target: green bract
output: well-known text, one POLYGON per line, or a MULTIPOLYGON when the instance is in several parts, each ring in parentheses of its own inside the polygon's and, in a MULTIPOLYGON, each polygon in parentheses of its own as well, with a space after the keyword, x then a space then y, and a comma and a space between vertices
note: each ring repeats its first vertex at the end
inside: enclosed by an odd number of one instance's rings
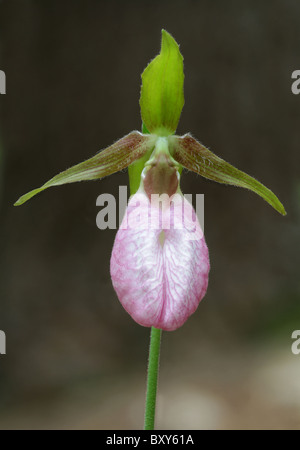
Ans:
MULTIPOLYGON (((38 193, 49 187, 85 180, 95 180, 114 173, 129 166, 129 171, 131 194, 135 193, 139 188, 142 171, 146 165, 157 164, 165 159, 161 157, 164 152, 167 161, 173 160, 176 170, 180 173, 183 167, 211 180, 224 184, 228 184, 249 189, 259 195, 282 215, 286 214, 284 207, 274 193, 255 179, 231 165, 213 153, 188 134, 181 136, 174 135, 184 102, 183 89, 184 76, 183 71, 183 58, 175 41, 167 31, 162 30, 162 42, 160 54, 147 66, 142 75, 142 84, 140 102, 143 125, 142 133, 133 131, 106 149, 100 152, 93 157, 62 172, 54 177, 42 186, 22 196, 14 205, 21 205, 38 193)), ((161 181, 155 180, 155 185, 166 186, 167 178, 161 181)), ((167 172, 162 171, 160 176, 167 172)))
POLYGON ((155 59, 151 61, 142 74, 142 84, 140 100, 141 115, 143 121, 150 133, 156 134, 162 136, 167 136, 174 133, 176 130, 184 103, 183 82, 184 84, 183 62, 183 58, 179 50, 178 45, 171 35, 162 29, 162 35, 161 52, 155 59))

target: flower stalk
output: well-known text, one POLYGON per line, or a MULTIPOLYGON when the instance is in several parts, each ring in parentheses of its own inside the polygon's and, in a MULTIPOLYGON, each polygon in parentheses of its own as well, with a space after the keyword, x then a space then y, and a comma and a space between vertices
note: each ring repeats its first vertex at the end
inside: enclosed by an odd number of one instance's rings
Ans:
POLYGON ((148 368, 147 383, 146 402, 145 407, 144 430, 154 430, 155 422, 156 399, 159 368, 160 350, 161 338, 162 330, 152 327, 151 329, 150 344, 149 353, 148 368))

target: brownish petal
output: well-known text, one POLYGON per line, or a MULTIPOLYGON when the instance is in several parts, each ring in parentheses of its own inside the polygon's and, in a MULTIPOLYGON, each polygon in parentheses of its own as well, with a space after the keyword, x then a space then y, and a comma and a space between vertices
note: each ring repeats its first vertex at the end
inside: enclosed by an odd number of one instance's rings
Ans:
POLYGON ((232 185, 249 189, 259 195, 281 214, 286 215, 285 209, 282 204, 274 193, 254 178, 239 170, 222 159, 206 148, 190 135, 188 134, 181 137, 175 136, 169 136, 170 152, 174 159, 184 167, 208 179, 221 183, 232 185))
POLYGON ((110 175, 127 167, 136 160, 140 158, 154 147, 156 137, 151 135, 144 135, 137 131, 133 131, 119 140, 109 147, 101 151, 91 158, 68 169, 58 174, 39 188, 35 189, 20 197, 14 205, 19 206, 40 192, 50 187, 85 180, 95 180, 110 175))

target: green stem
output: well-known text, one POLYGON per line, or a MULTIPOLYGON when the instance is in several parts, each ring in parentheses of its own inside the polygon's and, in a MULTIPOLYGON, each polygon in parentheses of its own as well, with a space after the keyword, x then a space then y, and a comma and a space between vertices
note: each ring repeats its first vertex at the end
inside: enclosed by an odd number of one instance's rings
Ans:
POLYGON ((161 338, 161 330, 153 327, 151 329, 150 343, 149 354, 148 367, 147 390, 146 394, 145 415, 144 430, 153 430, 155 421, 155 414, 156 400, 157 386, 159 367, 160 348, 161 338))

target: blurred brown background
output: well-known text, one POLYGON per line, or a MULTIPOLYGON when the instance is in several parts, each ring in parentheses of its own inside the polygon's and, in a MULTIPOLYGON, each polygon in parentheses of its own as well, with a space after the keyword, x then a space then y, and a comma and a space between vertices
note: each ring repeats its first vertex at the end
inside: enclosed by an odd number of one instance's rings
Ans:
POLYGON ((14 208, 13 203, 22 194, 40 185, 60 171, 91 156, 133 129, 140 129, 139 101, 140 75, 148 62, 159 52, 161 27, 167 29, 180 44, 185 64, 185 103, 177 134, 189 131, 217 154, 261 181, 276 193, 289 213, 284 219, 261 199, 250 192, 209 182, 191 173, 182 176, 183 193, 205 193, 205 235, 210 250, 211 270, 208 293, 197 311, 180 330, 163 334, 157 424, 160 429, 237 428, 300 428, 300 357, 291 353, 291 332, 300 328, 300 284, 299 279, 300 209, 299 140, 300 97, 291 93, 291 73, 300 67, 300 3, 295 0, 249 1, 142 1, 51 0, 2 0, 0 4, 0 69, 6 72, 7 94, 0 97, 1 183, 1 271, 0 328, 7 336, 7 356, 0 356, 0 428, 142 428, 149 329, 138 326, 122 308, 112 288, 109 272, 109 261, 115 230, 99 231, 96 226, 96 199, 100 193, 118 194, 118 186, 128 184, 127 173, 119 173, 101 181, 81 183, 50 189, 22 207, 14 208))

